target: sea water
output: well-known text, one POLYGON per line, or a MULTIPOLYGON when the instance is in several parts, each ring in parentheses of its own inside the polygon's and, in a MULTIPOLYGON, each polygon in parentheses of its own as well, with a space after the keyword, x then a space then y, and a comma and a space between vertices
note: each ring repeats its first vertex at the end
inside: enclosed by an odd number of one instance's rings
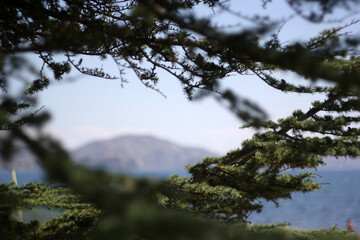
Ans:
MULTIPOLYGON (((321 176, 315 180, 322 185, 322 189, 311 193, 294 193, 291 200, 279 200, 280 205, 277 209, 275 204, 270 202, 262 201, 264 207, 262 213, 252 213, 248 220, 253 223, 262 224, 267 224, 285 222, 291 223, 291 228, 304 229, 309 229, 330 228, 334 226, 341 228, 345 228, 347 220, 352 219, 355 224, 355 229, 360 233, 360 171, 325 171, 317 173, 321 176)), ((43 173, 39 172, 17 171, 17 181, 21 185, 30 181, 37 182, 41 182, 45 181, 45 177, 43 173)), ((141 172, 128 172, 128 174, 143 177, 154 177, 158 178, 167 177, 175 173, 179 175, 185 176, 186 172, 174 172, 170 171, 154 172, 149 172, 143 171, 141 172)), ((7 171, 0 171, 0 183, 6 183, 11 182, 11 175, 9 170, 7 171)))
POLYGON ((263 202, 264 208, 260 214, 254 213, 248 219, 254 223, 269 223, 290 222, 292 228, 307 229, 330 228, 334 226, 341 228, 345 228, 347 222, 350 218, 354 221, 357 232, 360 232, 360 171, 325 171, 317 173, 321 176, 316 181, 321 184, 322 189, 311 193, 294 193, 291 200, 280 200, 278 209, 274 203, 267 202, 263 202))

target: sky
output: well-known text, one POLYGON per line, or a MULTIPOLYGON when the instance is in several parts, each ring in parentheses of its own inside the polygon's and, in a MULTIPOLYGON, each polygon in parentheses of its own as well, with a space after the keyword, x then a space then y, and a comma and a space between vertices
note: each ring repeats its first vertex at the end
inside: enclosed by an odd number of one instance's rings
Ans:
MULTIPOLYGON (((46 110, 51 113, 52 119, 46 126, 45 131, 61 141, 65 147, 71 150, 95 140, 109 139, 123 134, 151 135, 166 139, 184 146, 202 147, 216 153, 223 154, 232 149, 238 148, 243 140, 250 138, 254 131, 250 129, 238 129, 243 123, 230 112, 213 99, 209 98, 193 102, 187 100, 178 81, 164 72, 160 72, 160 81, 157 87, 165 94, 166 98, 154 91, 145 87, 131 71, 126 71, 127 82, 122 88, 120 80, 108 80, 90 77, 74 72, 60 82, 56 82, 40 94, 39 106, 44 105, 46 110)), ((226 79, 226 85, 236 91, 240 96, 244 96, 256 102, 265 109, 271 119, 275 120, 287 116, 296 109, 307 110, 314 99, 321 98, 321 96, 311 95, 286 94, 273 89, 253 76, 237 76, 226 79)), ((298 16, 294 16, 283 26, 279 36, 283 42, 304 39, 315 35, 324 28, 339 25, 339 23, 323 24, 311 24, 298 16)), ((278 19, 294 15, 293 11, 282 1, 275 1, 267 6, 266 10, 261 9, 261 1, 234 1, 233 9, 240 9, 248 14, 264 12, 278 19)), ((199 16, 211 16, 213 20, 225 25, 240 20, 219 11, 219 16, 201 7, 196 10, 199 16)), ((89 65, 101 67, 113 74, 118 75, 118 69, 113 61, 101 61, 96 58, 83 60, 89 65)), ((299 79, 295 74, 283 74, 285 79, 299 79)), ((351 22, 357 16, 351 16, 340 24, 351 22)), ((360 26, 358 25, 350 29, 358 33, 360 26)), ((32 62, 37 63, 38 59, 33 57, 32 62)))

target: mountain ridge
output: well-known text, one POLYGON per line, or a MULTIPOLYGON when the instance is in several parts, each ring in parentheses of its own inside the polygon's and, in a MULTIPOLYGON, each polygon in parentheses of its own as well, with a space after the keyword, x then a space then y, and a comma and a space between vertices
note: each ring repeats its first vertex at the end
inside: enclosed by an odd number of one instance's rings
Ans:
MULTIPOLYGON (((218 155, 202 148, 182 146, 176 143, 150 135, 129 135, 118 136, 110 139, 92 141, 73 150, 70 153, 75 162, 81 165, 98 168, 124 170, 147 170, 151 171, 158 170, 184 170, 186 164, 193 164, 200 161, 205 157, 218 155)), ((26 148, 21 147, 9 164, 0 159, 0 169, 15 167, 16 169, 37 170, 39 166, 34 155, 29 152, 26 148)))
POLYGON ((131 170, 155 170, 178 169, 184 169, 186 164, 193 164, 200 161, 207 156, 215 156, 210 151, 199 148, 181 146, 170 141, 162 139, 149 135, 123 135, 107 140, 90 142, 72 152, 76 162, 84 164, 93 167, 116 168, 131 170))
MULTIPOLYGON (((90 167, 114 170, 137 171, 145 171, 185 170, 185 165, 200 162, 204 157, 215 156, 219 156, 219 154, 213 153, 208 150, 202 148, 196 147, 183 146, 168 140, 150 135, 122 135, 109 139, 92 141, 77 148, 70 152, 76 163, 90 167)), ((4 169, 14 167, 20 170, 36 170, 40 169, 35 157, 24 147, 19 146, 19 150, 12 161, 8 163, 4 161, 0 158, 0 169, 4 169)), ((329 156, 324 159, 327 165, 323 166, 319 166, 319 170, 360 170, 360 161, 356 159, 337 158, 329 156)))

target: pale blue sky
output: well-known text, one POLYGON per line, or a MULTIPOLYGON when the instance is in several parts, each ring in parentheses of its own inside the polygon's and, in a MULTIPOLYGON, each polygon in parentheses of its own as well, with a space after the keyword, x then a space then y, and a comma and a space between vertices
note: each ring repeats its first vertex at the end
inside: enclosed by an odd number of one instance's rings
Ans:
MULTIPOLYGON (((119 79, 114 81, 88 77, 75 72, 67 79, 59 83, 55 83, 41 94, 40 105, 45 105, 45 108, 51 112, 53 119, 46 127, 46 131, 61 140, 66 147, 72 149, 93 140, 108 139, 123 134, 149 134, 168 139, 186 146, 196 146, 203 147, 218 153, 224 153, 239 146, 244 139, 251 137, 252 130, 239 128, 242 124, 234 115, 210 98, 196 102, 189 102, 185 97, 177 80, 164 73, 160 73, 160 82, 158 86, 167 97, 166 99, 158 93, 144 87, 131 71, 127 71, 126 79, 130 82, 122 88, 119 79)), ((235 90, 242 96, 246 96, 255 101, 267 111, 271 119, 285 117, 294 110, 300 108, 305 110, 309 108, 311 102, 316 96, 285 94, 270 88, 264 83, 252 76, 237 76, 228 79, 226 85, 235 90)), ((309 23, 299 17, 295 17, 283 26, 280 36, 282 41, 304 39, 314 35, 329 24, 320 26, 309 23)), ((294 13, 281 1, 273 1, 266 11, 273 17, 281 18, 290 16, 294 13)), ((260 9, 261 1, 235 1, 234 8, 242 9, 250 14, 260 9)), ((87 62, 91 65, 102 66, 110 72, 116 74, 118 70, 115 64, 110 61, 103 62, 94 59, 87 62)), ((232 23, 237 19, 225 17, 223 13, 218 19, 222 22, 228 21, 232 23)), ((349 22, 357 16, 345 19, 344 23, 349 22)), ((358 33, 359 25, 351 29, 358 33)), ((198 14, 206 14, 200 8, 198 14)))

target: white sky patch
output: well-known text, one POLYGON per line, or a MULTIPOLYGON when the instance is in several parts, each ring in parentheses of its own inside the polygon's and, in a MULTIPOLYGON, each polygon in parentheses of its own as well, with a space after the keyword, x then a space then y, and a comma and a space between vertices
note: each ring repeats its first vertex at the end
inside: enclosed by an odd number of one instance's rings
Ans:
POLYGON ((142 128, 136 128, 131 126, 114 128, 110 127, 109 128, 97 125, 81 125, 59 130, 55 129, 47 129, 46 132, 63 143, 65 147, 71 150, 93 141, 111 139, 123 135, 151 135, 162 139, 171 141, 182 146, 195 147, 203 148, 217 154, 224 154, 229 151, 240 147, 242 142, 243 141, 251 137, 255 130, 249 129, 223 128, 206 131, 203 130, 179 133, 175 135, 168 132, 157 129, 152 129, 144 127, 142 128))
POLYGON ((185 141, 192 141, 192 145, 199 146, 207 149, 215 153, 224 154, 231 150, 241 147, 241 143, 245 140, 250 138, 256 131, 250 129, 226 128, 218 128, 213 130, 205 131, 201 131, 193 133, 193 136, 185 141))

